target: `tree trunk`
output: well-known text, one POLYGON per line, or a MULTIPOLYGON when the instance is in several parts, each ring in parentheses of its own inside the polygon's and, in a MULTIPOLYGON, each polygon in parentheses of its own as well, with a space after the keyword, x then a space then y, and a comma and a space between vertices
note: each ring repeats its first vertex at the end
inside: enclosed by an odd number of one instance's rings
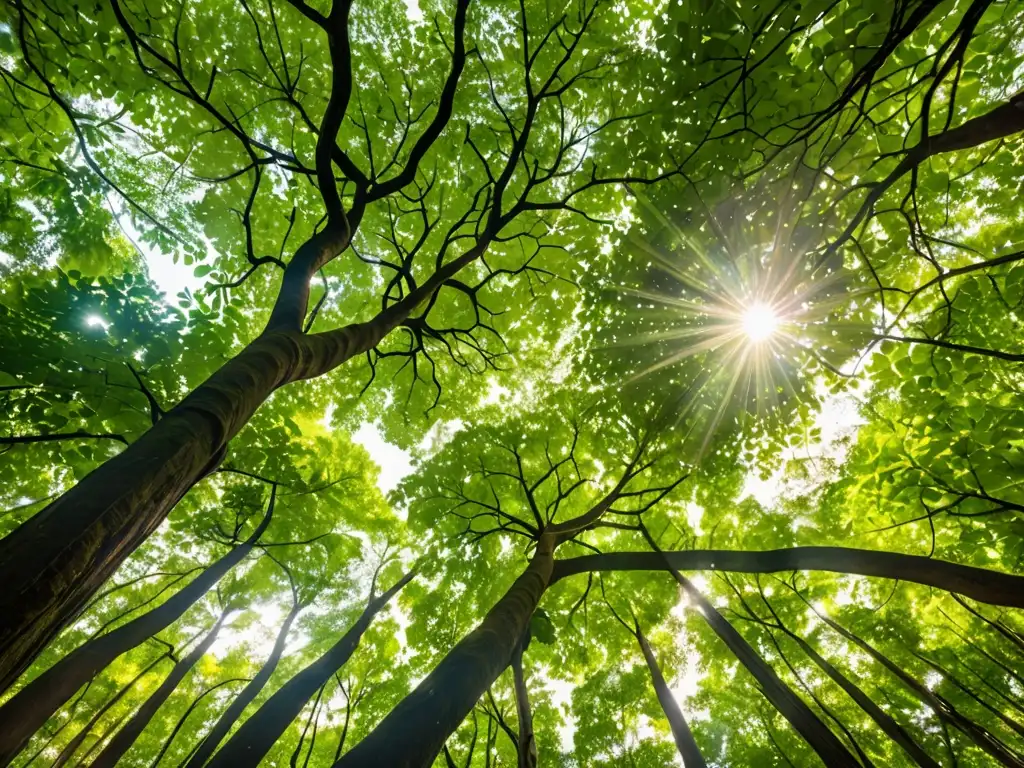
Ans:
POLYGON ((987 730, 963 715, 944 698, 930 690, 866 641, 828 617, 818 613, 818 615, 829 627, 860 648, 894 675, 941 719, 960 730, 972 740, 979 748, 987 753, 999 763, 1010 768, 1024 768, 1024 762, 1021 758, 987 730))
POLYGON ((553 566, 554 538, 552 534, 543 534, 529 566, 474 630, 457 644, 422 682, 391 711, 366 738, 334 764, 334 768, 429 768, 448 737, 466 717, 483 694, 509 664, 516 645, 524 635, 533 614, 550 581, 553 566))
POLYGON ((684 768, 706 768, 706 763, 686 720, 662 673, 646 637, 638 625, 635 626, 635 635, 646 661, 657 697, 668 720, 676 744, 683 761, 684 768))
POLYGON ((860 768, 860 764, 842 744, 836 736, 792 690, 778 676, 772 668, 746 641, 742 636, 686 578, 673 569, 673 575, 702 617, 759 684, 764 695, 820 757, 827 767, 846 766, 850 768, 860 768))
POLYGON ((168 676, 157 689, 140 707, 128 722, 118 731, 110 742, 91 764, 89 768, 114 768, 139 737, 157 711, 196 663, 208 650, 215 640, 231 608, 225 608, 212 628, 198 645, 191 652, 175 665, 168 676))
POLYGON ((357 647, 362 636, 377 614, 415 575, 415 570, 411 570, 386 592, 372 598, 356 622, 342 638, 316 660, 294 676, 279 689, 250 717, 240 727, 221 750, 215 753, 209 763, 210 768, 241 768, 258 765, 281 735, 317 690, 321 688, 341 666, 345 664, 357 647))
POLYGON ((62 768, 74 755, 98 721, 119 701, 123 698, 132 687, 145 675, 164 659, 169 657, 170 653, 163 653, 138 673, 134 678, 121 688, 92 716, 88 722, 62 750, 50 768, 62 768))
POLYGON ((981 620, 1009 641, 1011 645, 1018 654, 1024 656, 1024 639, 998 621, 994 621, 990 619, 981 612, 969 605, 963 598, 956 594, 952 594, 953 599, 966 610, 973 615, 981 620))
POLYGON ((298 761, 301 755, 305 742, 306 736, 312 726, 312 733, 310 745, 303 767, 307 764, 315 744, 321 710, 321 704, 324 692, 328 683, 326 681, 319 689, 295 749, 292 754, 290 760, 290 768, 298 768, 298 761))
POLYGON ((976 567, 962 565, 920 556, 840 547, 795 547, 766 551, 692 550, 674 552, 658 552, 619 552, 581 556, 560 560, 555 563, 552 583, 568 576, 589 571, 665 571, 665 562, 677 570, 711 570, 746 573, 768 573, 798 570, 813 570, 870 576, 907 581, 958 593, 986 603, 1024 608, 1024 577, 976 567))
POLYGON ((214 684, 199 694, 180 717, 172 730, 165 740, 160 750, 151 763, 150 768, 156 768, 191 715, 206 697, 224 686, 239 682, 249 682, 248 678, 231 678, 214 684))
POLYGON ((1024 725, 1016 721, 986 700, 950 672, 947 668, 919 653, 911 651, 915 657, 919 659, 941 675, 950 683, 982 707, 990 712, 1020 738, 1024 739, 1024 725))
POLYGON ((772 668, 746 641, 742 636, 686 578, 675 567, 669 553, 663 552, 645 527, 641 523, 640 530, 646 540, 668 569, 702 617, 759 684, 764 695, 808 743, 821 758, 826 766, 848 766, 852 768, 860 768, 860 764, 835 735, 814 713, 778 676, 772 668))
POLYGON ((863 691, 816 651, 813 647, 802 638, 784 626, 780 627, 824 673, 849 695, 886 735, 902 748, 922 768, 941 768, 940 764, 926 753, 923 749, 904 728, 876 704, 863 691))
POLYGON ((125 713, 100 734, 75 766, 75 768, 79 768, 87 763, 95 751, 105 743, 112 733, 117 732, 128 718, 131 713, 125 713))
POLYGON ((511 658, 511 666, 513 671, 518 721, 518 740, 517 744, 518 768, 537 768, 538 760, 538 753, 533 726, 532 713, 529 701, 522 662, 523 656, 523 646, 521 642, 516 647, 511 658))
POLYGON ((223 740, 247 707, 263 689, 276 668, 283 653, 289 631, 302 606, 297 600, 282 625, 270 654, 256 675, 231 702, 183 768, 202 768, 223 740))
POLYGON ((6 766, 28 739, 89 679, 119 656, 144 642, 177 620, 250 552, 271 521, 275 497, 272 491, 271 499, 260 523, 247 540, 237 545, 205 570, 184 588, 156 608, 106 634, 86 642, 31 682, 0 709, 0 766, 6 766))
POLYGON ((63 722, 57 727, 52 732, 38 747, 35 753, 22 762, 22 768, 27 768, 33 764, 53 743, 67 727, 73 723, 74 719, 74 715, 88 693, 93 682, 96 682, 94 677, 86 686, 84 686, 69 708, 63 722))
POLYGON ((319 376, 370 350, 462 268, 478 259, 489 243, 482 237, 472 248, 435 271, 433 275, 398 302, 387 307, 370 320, 315 334, 304 333, 301 328, 309 281, 318 268, 348 247, 348 236, 327 229, 307 241, 295 255, 309 272, 304 279, 287 273, 289 290, 280 294, 267 329, 171 410, 141 437, 0 541, 0 614, 6 619, 0 629, 0 691, 5 690, 61 629, 71 621, 113 572, 160 524, 183 495, 220 463, 232 439, 274 390, 293 381, 319 376))

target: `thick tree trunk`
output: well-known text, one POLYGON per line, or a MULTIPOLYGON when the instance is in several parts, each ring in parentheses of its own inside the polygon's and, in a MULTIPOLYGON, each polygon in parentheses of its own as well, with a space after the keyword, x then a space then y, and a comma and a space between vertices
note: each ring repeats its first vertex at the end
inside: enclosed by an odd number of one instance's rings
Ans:
POLYGON ((170 653, 163 653, 143 669, 130 681, 121 688, 97 710, 88 722, 62 750, 50 768, 62 768, 74 755, 81 746, 85 739, 99 721, 116 703, 122 699, 135 684, 165 658, 169 658, 170 653))
POLYGON ((513 672, 517 711, 518 725, 518 740, 517 744, 518 762, 518 768, 536 768, 538 764, 538 753, 533 724, 532 715, 523 668, 523 646, 521 642, 512 653, 511 665, 513 672))
POLYGON ((542 596, 549 584, 553 566, 554 538, 552 534, 543 534, 529 566, 474 630, 459 642, 420 684, 396 706, 366 738, 335 763, 335 768, 429 768, 451 733, 455 731, 487 689, 510 663, 515 646, 523 636, 542 596))
POLYGON ((356 622, 342 638, 318 659, 294 676, 271 696, 252 716, 247 719, 224 746, 209 761, 210 768, 241 768, 258 765, 281 735, 310 699, 350 657, 358 646, 362 636, 380 610, 416 575, 413 569, 381 595, 372 598, 356 622))
POLYGON ((767 573, 800 570, 813 570, 878 577, 913 582, 968 596, 980 602, 1024 608, 1024 577, 925 557, 887 552, 839 547, 795 547, 766 551, 692 550, 674 552, 619 552, 581 556, 556 561, 552 583, 570 575, 593 571, 664 570, 666 561, 676 570, 711 570, 746 573, 767 573))
POLYGON ((982 750, 987 753, 1000 764, 1012 768, 1024 768, 1024 759, 1008 747, 986 729, 965 716, 943 697, 930 690, 869 643, 828 617, 818 614, 821 619, 831 628, 864 651, 896 677, 941 719, 963 732, 982 750))
POLYGON ((668 721, 676 744, 683 761, 684 768, 706 768, 706 763, 686 720, 662 673, 646 637, 638 625, 635 628, 635 635, 648 667, 656 694, 668 721))
POLYGON ((218 719, 212 729, 186 763, 184 768, 202 768, 212 755, 247 707, 263 689, 276 668, 283 653, 289 631, 302 606, 297 600, 282 624, 270 654, 256 675, 234 699, 218 719))
POLYGON ((183 495, 218 464, 229 441, 277 386, 285 382, 295 359, 294 346, 285 333, 260 337, 219 370, 133 444, 89 474, 82 481, 0 541, 0 582, 6 585, 0 597, 0 613, 7 619, 0 630, 0 686, 7 687, 125 560, 151 534, 183 495))
POLYGON ((0 708, 0 766, 6 766, 28 739, 86 682, 120 655, 138 646, 177 620, 225 575, 248 555, 272 519, 274 500, 273 494, 262 520, 247 540, 239 544, 202 572, 189 584, 158 607, 104 635, 89 641, 72 652, 34 680, 0 708))
POLYGON ((208 650, 215 640, 231 609, 225 608, 212 628, 198 645, 173 667, 169 675, 141 706, 131 718, 117 733, 91 764, 89 768, 114 768, 139 737, 159 708, 173 692, 184 677, 208 650))
POLYGON ((0 541, 0 614, 6 619, 0 627, 0 691, 5 690, 59 631, 74 618, 110 575, 160 524, 183 495, 221 462, 228 444, 275 389, 294 381, 319 376, 374 347, 457 272, 474 261, 487 249, 488 241, 482 237, 472 248, 443 266, 404 298, 367 321, 312 335, 301 332, 309 281, 319 267, 348 247, 347 236, 324 231, 310 239, 296 254, 303 269, 286 271, 287 284, 279 297, 267 329, 163 417, 149 431, 0 541))
POLYGON ((66 728, 74 722, 74 716, 90 689, 93 682, 96 682, 94 677, 80 692, 68 709, 63 721, 37 748, 35 752, 22 761, 22 768, 27 768, 49 748, 66 728))

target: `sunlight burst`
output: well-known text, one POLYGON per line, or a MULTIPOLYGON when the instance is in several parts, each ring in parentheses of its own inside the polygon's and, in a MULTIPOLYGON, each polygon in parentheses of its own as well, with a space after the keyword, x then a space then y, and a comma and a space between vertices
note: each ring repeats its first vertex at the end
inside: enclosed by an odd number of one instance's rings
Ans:
POLYGON ((743 330, 751 341, 758 342, 765 340, 772 336, 779 326, 779 318, 774 308, 767 304, 761 302, 757 302, 750 305, 743 314, 742 321, 743 330))
POLYGON ((664 371, 663 385, 678 386, 675 419, 691 421, 704 452, 722 419, 777 417, 781 406, 791 404, 787 413, 811 396, 806 383, 817 367, 835 368, 825 357, 840 354, 844 342, 834 330, 834 309, 852 300, 844 269, 820 269, 793 241, 790 230, 773 219, 771 229, 755 216, 748 227, 736 229, 728 239, 719 230, 705 240, 683 230, 645 202, 642 209, 664 227, 652 236, 635 235, 628 242, 645 267, 636 283, 619 289, 636 300, 635 308, 625 308, 609 346, 630 350, 620 358, 631 372, 625 382, 633 383, 664 371))

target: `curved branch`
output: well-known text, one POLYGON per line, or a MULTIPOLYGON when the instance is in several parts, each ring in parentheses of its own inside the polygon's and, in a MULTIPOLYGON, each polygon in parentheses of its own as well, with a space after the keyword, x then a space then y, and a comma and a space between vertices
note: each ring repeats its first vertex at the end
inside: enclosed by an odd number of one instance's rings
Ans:
POLYGON ((960 594, 980 602, 1024 608, 1024 577, 920 556, 842 547, 811 546, 762 551, 696 550, 669 552, 619 552, 582 556, 555 561, 552 583, 568 576, 591 571, 659 571, 665 569, 666 561, 677 570, 708 570, 753 573, 768 573, 799 570, 813 570, 903 580, 960 594))

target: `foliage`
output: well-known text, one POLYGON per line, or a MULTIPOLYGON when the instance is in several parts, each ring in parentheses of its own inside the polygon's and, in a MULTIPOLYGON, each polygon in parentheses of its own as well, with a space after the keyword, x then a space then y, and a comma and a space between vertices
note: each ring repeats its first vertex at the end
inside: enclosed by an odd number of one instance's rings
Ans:
MULTIPOLYGON (((45 518, 49 505, 170 417, 197 412, 186 398, 275 332, 309 355, 256 398, 229 444, 138 548, 110 544, 124 560, 0 700, 6 705, 73 650, 159 607, 255 529, 274 493, 273 518, 249 555, 175 621, 101 670, 34 733, 12 765, 88 764, 225 611, 225 628, 132 745, 123 765, 184 765, 234 697, 261 671, 284 627, 282 657, 236 727, 357 624, 369 601, 413 570, 416 576, 367 625, 352 656, 286 724, 263 765, 335 766, 437 668, 546 555, 558 562, 599 553, 786 550, 815 546, 859 548, 967 565, 983 589, 988 572, 1021 575, 1024 561, 1024 391, 1020 316, 1024 293, 1024 13, 1019 3, 990 0, 869 0, 613 2, 324 2, 104 0, 93 5, 11 0, 0 13, 0 276, 0 534, 45 518), (191 287, 172 297, 164 289, 169 269, 190 270, 191 287), (323 351, 346 332, 364 345, 346 359, 323 351), (770 308, 775 332, 745 326, 753 305, 770 308), (276 324, 280 306, 298 297, 294 328, 276 324), (400 448, 413 464, 406 476, 388 463, 400 448), (309 248, 338 237, 313 262, 309 248)), ((882 727, 886 717, 937 766, 1024 765, 1024 618, 1017 607, 983 603, 914 579, 861 576, 836 570, 705 571, 688 576, 713 609, 700 608, 663 562, 656 570, 595 570, 546 581, 517 638, 541 766, 665 766, 681 762, 633 628, 642 628, 708 765, 816 766, 822 758, 714 627, 715 609, 861 767, 925 764, 882 727)), ((447 768, 521 764, 515 671, 505 657, 432 764, 447 768)))

